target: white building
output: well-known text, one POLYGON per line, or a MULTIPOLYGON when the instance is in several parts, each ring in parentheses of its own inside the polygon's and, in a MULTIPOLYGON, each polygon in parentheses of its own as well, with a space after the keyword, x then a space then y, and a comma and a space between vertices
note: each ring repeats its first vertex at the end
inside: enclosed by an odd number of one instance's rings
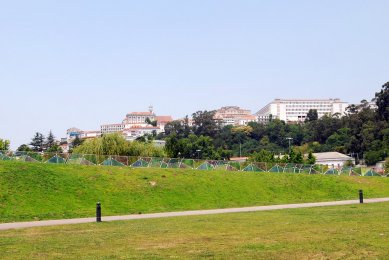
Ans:
POLYGON ((223 125, 247 125, 248 122, 256 121, 257 117, 253 115, 252 115, 250 110, 243 109, 239 107, 235 106, 226 106, 216 110, 215 116, 215 119, 221 120, 223 125))
POLYGON ((95 138, 101 136, 101 131, 86 131, 78 129, 78 128, 73 127, 69 129, 68 129, 66 133, 67 133, 67 137, 65 138, 61 138, 61 142, 65 142, 70 143, 77 137, 81 139, 91 138, 95 138))
POLYGON ((146 120, 148 117, 150 121, 154 121, 156 120, 156 116, 154 112, 153 113, 153 108, 151 105, 149 108, 149 111, 145 112, 134 112, 128 113, 122 123, 125 125, 125 128, 129 128, 135 125, 142 126, 147 126, 146 120))
POLYGON ((151 134, 155 133, 158 134, 162 131, 161 130, 159 127, 149 126, 133 126, 130 128, 125 128, 122 132, 126 139, 127 140, 132 141, 139 137, 143 136, 146 134, 151 134))
POLYGON ((127 140, 133 140, 137 138, 146 134, 159 133, 163 132, 165 125, 173 120, 171 116, 158 116, 153 112, 153 108, 151 105, 148 112, 131 112, 127 114, 122 123, 116 124, 109 124, 101 125, 101 134, 114 133, 120 132, 125 136, 127 140), (157 126, 153 126, 145 121, 148 119, 152 122, 157 120, 157 126))
POLYGON ((125 126, 125 124, 103 124, 105 125, 101 125, 101 134, 106 134, 120 132, 124 130, 125 126))
POLYGON ((82 131, 80 137, 81 139, 96 138, 101 136, 101 131, 82 131))
POLYGON ((67 128, 66 135, 67 135, 66 138, 67 142, 69 142, 74 139, 75 139, 78 135, 79 139, 82 132, 83 131, 75 127, 73 127, 68 129, 67 128))
POLYGON ((325 165, 334 168, 339 168, 343 167, 346 162, 351 161, 355 166, 355 160, 354 158, 338 152, 325 152, 321 153, 313 153, 316 159, 316 164, 325 165))
POLYGON ((259 122, 268 122, 270 118, 283 120, 288 123, 299 122, 304 122, 308 113, 311 108, 317 110, 318 116, 320 118, 326 114, 329 115, 333 115, 338 113, 343 116, 349 103, 344 102, 339 99, 276 99, 260 110, 255 114, 257 117, 259 122))

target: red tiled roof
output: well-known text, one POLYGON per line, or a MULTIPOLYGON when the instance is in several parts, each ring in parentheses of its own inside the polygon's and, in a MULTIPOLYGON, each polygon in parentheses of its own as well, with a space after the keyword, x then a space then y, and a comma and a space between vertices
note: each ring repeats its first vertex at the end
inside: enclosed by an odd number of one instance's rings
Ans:
POLYGON ((172 122, 173 120, 174 119, 170 116, 156 116, 156 121, 157 119, 158 123, 163 122, 172 122))
POLYGON ((253 115, 249 115, 241 117, 241 119, 245 119, 252 120, 250 119, 256 120, 257 117, 253 115))

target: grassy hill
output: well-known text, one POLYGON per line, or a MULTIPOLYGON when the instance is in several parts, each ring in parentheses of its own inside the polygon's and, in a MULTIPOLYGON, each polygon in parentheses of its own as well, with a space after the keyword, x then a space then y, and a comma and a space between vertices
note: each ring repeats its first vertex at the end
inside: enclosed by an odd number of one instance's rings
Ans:
POLYGON ((185 210, 220 208, 291 203, 353 199, 357 198, 358 189, 363 189, 366 197, 389 197, 389 178, 333 176, 277 173, 235 172, 217 171, 207 171, 176 169, 134 169, 123 167, 90 166, 70 165, 57 165, 0 161, 0 222, 81 217, 90 217, 95 215, 95 202, 101 201, 104 215, 131 214, 185 210))

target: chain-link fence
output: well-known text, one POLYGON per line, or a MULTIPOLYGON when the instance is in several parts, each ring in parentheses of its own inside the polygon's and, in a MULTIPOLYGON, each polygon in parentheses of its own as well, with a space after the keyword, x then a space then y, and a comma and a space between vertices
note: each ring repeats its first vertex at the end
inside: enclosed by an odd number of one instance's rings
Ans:
POLYGON ((348 166, 336 168, 317 164, 313 165, 286 163, 275 163, 253 162, 248 161, 242 162, 222 160, 224 161, 214 160, 189 159, 181 158, 162 158, 152 157, 130 156, 104 155, 80 154, 59 153, 39 152, 7 151, 0 151, 0 160, 7 161, 16 161, 42 163, 59 164, 92 165, 115 166, 138 168, 181 168, 186 169, 209 170, 239 171, 250 172, 297 173, 335 175, 364 176, 378 176, 389 177, 389 174, 374 168, 362 167, 354 167, 348 166))

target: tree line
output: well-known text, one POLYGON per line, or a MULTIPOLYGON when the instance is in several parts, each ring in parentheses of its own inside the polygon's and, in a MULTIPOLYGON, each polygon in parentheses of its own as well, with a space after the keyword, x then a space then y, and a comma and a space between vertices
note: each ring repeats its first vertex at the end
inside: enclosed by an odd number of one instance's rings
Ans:
POLYGON ((42 133, 38 132, 37 131, 29 144, 30 145, 24 144, 20 145, 17 149, 17 151, 36 152, 44 152, 61 153, 63 152, 61 147, 57 141, 56 142, 55 137, 51 130, 50 130, 46 138, 42 133))
MULTIPOLYGON (((323 116, 319 118, 316 110, 309 110, 305 123, 293 124, 288 124, 278 119, 272 119, 266 124, 251 122, 243 126, 222 125, 221 121, 215 118, 215 111, 198 111, 192 115, 192 124, 189 124, 188 116, 183 120, 172 121, 166 125, 164 133, 148 135, 138 139, 132 144, 119 134, 107 135, 98 138, 84 141, 76 138, 70 146, 75 152, 84 153, 125 155, 130 156, 166 156, 174 158, 184 158, 226 160, 234 156, 247 156, 256 161, 272 161, 277 160, 285 162, 304 163, 312 163, 314 159, 311 153, 318 152, 336 151, 356 157, 357 164, 362 158, 366 164, 371 165, 388 157, 389 151, 389 83, 387 81, 375 95, 376 110, 366 100, 362 100, 360 105, 350 105, 347 109, 345 115, 336 114, 323 116), (166 140, 166 145, 164 149, 159 148, 154 149, 151 143, 153 139, 166 140)), ((23 145, 18 148, 19 151, 54 152, 62 152, 51 131, 46 138, 40 133, 36 133, 29 145, 23 145)), ((7 150, 9 146, 9 141, 0 139, 0 150, 7 150)))
MULTIPOLYGON (((155 137, 166 140, 166 151, 169 157, 175 157, 218 159, 227 159, 233 156, 258 156, 258 152, 265 151, 272 154, 271 158, 278 154, 288 154, 289 161, 302 161, 293 157, 297 155, 318 152, 336 151, 356 157, 357 162, 362 159, 369 165, 385 159, 389 152, 389 82, 383 85, 380 91, 375 94, 375 103, 378 109, 373 109, 366 100, 362 100, 360 105, 349 105, 345 115, 336 114, 328 115, 318 118, 317 110, 310 110, 304 123, 294 124, 289 124, 277 119, 272 119, 266 124, 251 122, 244 126, 222 126, 221 121, 214 118, 215 111, 198 111, 192 115, 194 125, 190 126, 188 116, 183 120, 179 120, 168 123, 165 128, 165 132, 155 137), (293 149, 289 153, 289 140, 293 149)), ((303 156, 303 161, 308 159, 303 156)))

